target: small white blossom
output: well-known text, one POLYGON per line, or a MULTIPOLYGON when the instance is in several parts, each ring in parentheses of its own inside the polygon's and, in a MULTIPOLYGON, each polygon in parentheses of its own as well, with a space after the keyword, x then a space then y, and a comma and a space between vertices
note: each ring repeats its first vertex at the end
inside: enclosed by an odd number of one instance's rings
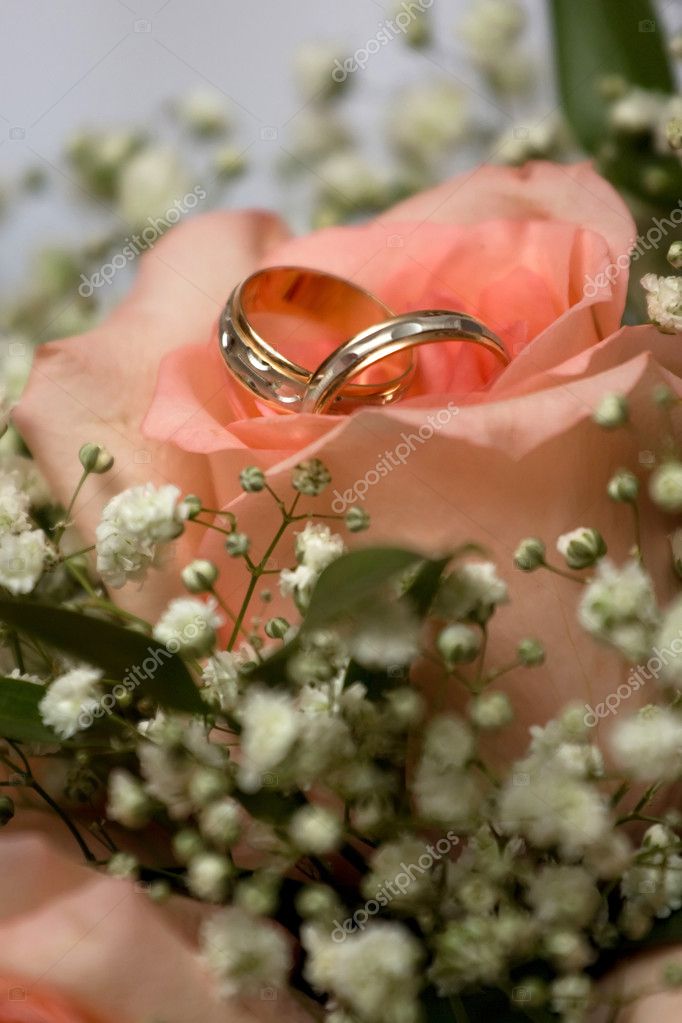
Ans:
POLYGON ((443 158, 465 137, 469 121, 463 94, 460 88, 446 81, 437 81, 415 86, 404 92, 398 102, 388 127, 389 138, 397 150, 407 156, 415 157, 418 165, 428 165, 443 158))
POLYGON ((293 596, 299 607, 304 608, 308 606, 313 590, 318 578, 318 573, 310 567, 301 564, 294 569, 286 569, 281 572, 279 578, 280 593, 284 596, 293 596))
POLYGON ((412 661, 419 651, 420 622, 406 604, 394 602, 389 604, 380 604, 366 611, 353 625, 347 637, 348 651, 359 664, 369 668, 382 668, 405 665, 412 661))
POLYGON ((551 987, 551 1004, 554 1011, 561 1015, 563 1023, 582 1023, 589 1004, 592 988, 590 978, 584 974, 570 974, 553 981, 551 987))
POLYGON ((0 533, 18 533, 30 529, 30 521, 28 513, 30 506, 30 497, 28 492, 19 487, 19 473, 9 473, 0 477, 0 533))
POLYGON ((557 925, 581 928, 587 925, 595 915, 601 903, 600 893, 591 874, 581 866, 559 865, 550 864, 545 866, 531 879, 528 890, 528 900, 533 909, 538 920, 544 925, 557 925))
POLYGON ((212 597, 204 601, 194 598, 176 598, 170 602, 166 610, 155 626, 153 632, 154 638, 165 645, 170 650, 198 653, 207 653, 213 646, 216 639, 216 631, 223 623, 223 619, 216 611, 217 603, 212 597))
POLYGON ((586 588, 579 607, 579 620, 583 627, 596 638, 616 647, 622 654, 633 662, 646 659, 650 651, 659 617, 651 579, 636 561, 629 561, 620 569, 607 559, 603 559, 599 564, 594 578, 586 588))
POLYGON ((508 834, 519 834, 541 848, 558 845, 566 856, 573 857, 603 840, 611 826, 604 798, 592 785, 564 775, 547 767, 541 770, 530 769, 521 761, 504 785, 499 798, 499 819, 501 828, 508 834))
POLYGON ((239 908, 229 908, 214 915, 202 925, 200 937, 202 954, 209 968, 220 982, 222 993, 228 997, 240 994, 249 995, 259 994, 263 988, 279 989, 285 986, 291 964, 291 955, 289 945, 282 931, 272 924, 264 921, 239 908))
POLYGON ((239 710, 242 727, 241 748, 243 760, 240 766, 240 785, 247 791, 255 791, 262 786, 262 774, 271 770, 281 763, 290 751, 299 734, 301 727, 301 718, 293 701, 284 693, 252 687, 246 696, 239 710))
POLYGON ((195 897, 208 902, 219 902, 225 897, 228 881, 232 871, 229 861, 225 857, 218 853, 206 851, 198 853, 190 859, 187 871, 187 885, 190 891, 195 897))
POLYGON ((292 840, 297 849, 307 854, 324 855, 334 850, 338 845, 342 835, 342 829, 341 824, 337 816, 325 808, 308 804, 295 812, 291 819, 289 826, 289 833, 292 840))
POLYGON ((109 774, 109 785, 107 809, 107 815, 110 819, 118 822, 129 828, 140 828, 148 822, 150 805, 149 800, 139 780, 127 771, 123 769, 116 768, 109 774))
POLYGON ((85 726, 83 722, 91 719, 98 704, 99 691, 97 684, 102 676, 101 672, 91 668, 83 667, 74 669, 57 677, 49 686, 39 705, 39 709, 43 722, 52 729, 63 739, 69 739, 85 726))
POLYGON ((233 653, 226 651, 216 651, 207 661, 202 671, 203 691, 208 701, 225 711, 234 709, 239 694, 238 685, 238 670, 236 657, 233 653))
POLYGON ((13 534, 8 532, 0 536, 0 584, 16 595, 29 593, 34 589, 42 573, 49 555, 50 551, 44 532, 38 529, 13 534))
POLYGON ((189 181, 186 171, 179 163, 176 155, 172 149, 160 146, 146 146, 128 160, 121 169, 118 188, 119 206, 122 215, 131 226, 140 226, 147 223, 148 218, 163 218, 171 209, 177 212, 176 202, 181 201, 189 190, 189 181))
POLYGON ((663 109, 664 95, 642 89, 636 88, 629 91, 612 105, 609 111, 609 119, 613 127, 621 131, 629 133, 640 133, 649 131, 658 123, 663 109))
POLYGON ((158 564, 159 547, 177 537, 183 530, 184 509, 178 502, 180 491, 170 484, 157 488, 150 484, 130 488, 111 499, 103 510, 100 522, 96 529, 97 569, 108 586, 119 588, 129 579, 141 579, 150 565, 158 564))
POLYGON ((491 562, 471 562, 462 565, 444 580, 438 599, 440 607, 446 616, 459 620, 471 620, 484 624, 498 605, 508 602, 508 591, 506 583, 498 577, 496 565, 491 562))
POLYGON ((636 778, 649 781, 672 780, 682 775, 682 717, 666 709, 650 705, 640 710, 636 716, 617 722, 609 738, 614 759, 624 772, 636 778))
POLYGON ((658 276, 650 272, 641 279, 641 283, 646 292, 647 308, 650 320, 662 331, 666 333, 682 332, 682 276, 658 276))
POLYGON ((656 651, 659 655, 662 662, 661 676, 664 681, 678 688, 682 688, 682 598, 678 598, 665 612, 659 633, 656 638, 656 651))
POLYGON ((682 858, 679 854, 679 839, 666 825, 656 824, 646 830, 638 856, 639 860, 624 873, 620 891, 632 907, 639 908, 649 916, 654 915, 661 918, 669 916, 672 911, 682 908, 682 858))
POLYGON ((337 534, 333 534, 327 525, 309 522, 302 531, 296 534, 296 554, 299 562, 317 573, 321 573, 330 563, 338 558, 346 550, 342 537, 337 534))
POLYGON ((328 933, 311 925, 303 926, 301 936, 303 945, 308 954, 305 967, 306 978, 316 990, 333 995, 354 1014, 373 1023, 392 1023, 398 1018, 405 1018, 405 1008, 415 1003, 420 982, 418 970, 422 956, 419 942, 405 927, 395 922, 375 921, 363 933, 352 933, 342 942, 333 942, 328 933))
POLYGON ((677 461, 666 461, 657 468, 652 474, 649 484, 650 495, 655 504, 662 509, 670 513, 679 513, 682 509, 682 464, 677 461))
POLYGON ((211 803, 199 813, 199 825, 202 835, 211 842, 220 847, 228 847, 236 841, 241 829, 242 810, 240 804, 228 795, 211 803))

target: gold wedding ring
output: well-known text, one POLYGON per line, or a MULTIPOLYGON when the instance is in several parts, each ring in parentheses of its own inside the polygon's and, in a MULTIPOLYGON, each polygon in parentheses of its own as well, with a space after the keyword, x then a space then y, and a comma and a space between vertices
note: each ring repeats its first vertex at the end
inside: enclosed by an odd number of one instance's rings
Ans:
POLYGON ((510 360, 502 340, 478 320, 464 313, 447 310, 423 310, 395 316, 379 299, 343 278, 308 268, 279 266, 257 271, 238 285, 230 295, 219 321, 219 339, 222 356, 235 378, 262 401, 281 409, 310 413, 345 412, 367 405, 386 405, 399 399, 409 388, 415 373, 414 348, 437 341, 458 341, 474 343, 493 353, 506 366, 510 360), (297 361, 305 352, 316 369, 307 369, 297 361))
MULTIPOLYGON (((352 283, 334 275, 304 267, 282 266, 263 269, 246 278, 231 293, 219 321, 220 348, 226 364, 239 382, 260 399, 276 407, 300 412, 315 367, 346 342, 377 323, 391 318, 393 314, 379 299, 352 283), (311 368, 304 367, 297 361, 307 354, 311 368)), ((415 370, 413 353, 405 351, 364 374, 364 378, 336 389, 332 401, 335 412, 349 411, 362 405, 381 405, 397 399, 410 386, 415 370)))

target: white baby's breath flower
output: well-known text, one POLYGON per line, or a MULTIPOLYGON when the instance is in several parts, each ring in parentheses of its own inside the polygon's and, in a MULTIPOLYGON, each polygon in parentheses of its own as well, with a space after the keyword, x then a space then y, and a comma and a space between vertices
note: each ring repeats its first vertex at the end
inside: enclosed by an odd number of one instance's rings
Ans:
POLYGON ((153 629, 154 638, 165 645, 169 650, 200 654, 209 652, 213 648, 216 638, 216 629, 223 625, 223 620, 216 610, 217 604, 214 598, 203 600, 192 598, 176 598, 171 602, 153 629))
POLYGON ((650 496, 656 505, 665 511, 674 514, 682 512, 682 463, 675 460, 666 460, 654 470, 650 478, 649 487, 650 496))
POLYGON ((659 633, 656 638, 656 649, 662 662, 661 677, 665 682, 678 688, 682 688, 682 598, 678 598, 665 612, 659 633))
POLYGON ((201 928, 200 941, 203 957, 212 973, 217 977, 223 994, 228 997, 241 994, 248 995, 260 994, 263 989, 279 989, 285 985, 291 964, 291 955, 289 945, 282 931, 275 926, 239 908, 233 907, 217 913, 205 922, 201 928))
POLYGON ((302 531, 296 534, 296 554, 299 562, 317 573, 321 573, 330 563, 338 558, 345 550, 345 545, 341 536, 332 533, 327 525, 309 522, 302 531))
POLYGON ((296 848, 305 854, 322 855, 330 853, 338 846, 342 833, 341 823, 336 815, 323 807, 308 804, 295 812, 291 819, 289 826, 289 834, 296 848))
POLYGON ((600 906, 600 894, 592 875, 581 866, 549 864, 543 867, 530 881, 528 892, 528 899, 535 912, 537 919, 544 925, 558 925, 579 928, 586 926, 591 920, 600 906))
POLYGON ((508 834, 519 834, 543 849, 557 844, 566 856, 573 857, 601 841, 610 828, 610 822, 605 801, 594 786, 547 768, 540 770, 530 770, 521 762, 504 785, 499 798, 499 820, 501 829, 508 834))
POLYGON ((180 490, 168 484, 157 488, 150 483, 130 488, 112 498, 103 510, 100 522, 96 529, 97 569, 108 586, 119 588, 129 579, 141 579, 149 565, 158 563, 158 548, 176 538, 183 531, 184 509, 178 502, 180 490))
MULTIPOLYGON (((187 173, 179 163, 176 155, 171 149, 159 146, 147 146, 131 157, 122 167, 119 182, 119 206, 124 219, 132 226, 140 226, 146 223, 148 218, 161 219, 172 209, 175 216, 178 211, 174 204, 183 199, 189 189, 187 173)), ((168 220, 168 227, 174 221, 168 220)))
POLYGON ((344 61, 344 54, 335 47, 319 42, 302 44, 296 51, 294 59, 294 77, 301 97, 306 101, 324 99, 343 86, 347 79, 338 74, 334 77, 333 73, 344 61))
POLYGON ((216 651, 207 661, 202 671, 202 680, 204 684, 203 693, 208 701, 224 710, 230 710, 234 708, 239 694, 238 685, 238 670, 236 657, 233 653, 226 651, 216 651))
POLYGON ((649 781, 672 780, 682 775, 682 717, 664 708, 650 705, 641 709, 636 716, 617 722, 609 737, 614 760, 624 772, 636 778, 649 781))
POLYGON ((181 97, 176 106, 176 112, 178 116, 191 131, 203 136, 212 136, 226 132, 231 124, 224 95, 214 90, 199 86, 181 97))
POLYGON ((399 667, 408 664, 417 654, 419 650, 420 622, 405 603, 393 603, 379 604, 368 610, 353 623, 346 640, 349 652, 359 664, 369 668, 399 667))
POLYGON ((7 533, 0 536, 0 584, 15 595, 29 593, 35 588, 51 552, 43 530, 36 529, 13 534, 7 533))
POLYGON ((199 818, 199 825, 202 836, 220 848, 228 847, 238 839, 241 828, 241 822, 243 814, 240 804, 228 795, 212 802, 200 811, 199 818))
POLYGON ((218 853, 207 851, 198 853, 190 859, 187 872, 187 885, 191 893, 199 899, 209 902, 218 902, 222 901, 226 893, 228 881, 232 872, 230 864, 226 857, 218 853))
POLYGON ((646 659, 650 651, 659 619, 651 578, 635 560, 630 561, 620 568, 607 559, 602 559, 599 564, 594 578, 586 588, 579 607, 579 620, 583 627, 596 638, 615 647, 627 658, 633 662, 646 659))
POLYGON ((679 837, 665 825, 655 824, 645 832, 637 858, 623 876, 620 890, 632 909, 639 909, 649 917, 655 915, 660 918, 665 918, 673 911, 682 908, 682 858, 679 854, 679 837))
POLYGON ((459 620, 471 620, 482 624, 486 622, 497 606, 508 601, 508 590, 505 582, 499 578, 495 564, 491 562, 470 562, 460 566, 444 580, 438 598, 439 610, 448 617, 459 620))
POLYGON ((308 606, 313 590, 318 578, 318 574, 314 569, 302 564, 293 569, 285 569, 280 573, 279 580, 280 593, 284 596, 293 596, 298 606, 304 608, 308 606))
POLYGON ((405 1012, 413 1006, 416 1015, 416 999, 419 986, 419 967, 422 954, 419 942, 406 928, 396 922, 376 921, 369 925, 363 933, 350 933, 344 942, 333 942, 327 931, 312 925, 304 926, 301 934, 303 946, 308 954, 305 969, 306 978, 316 990, 333 995, 354 1014, 373 1023, 391 1023, 399 1018, 409 1018, 405 1012))
POLYGON ((83 721, 91 717, 98 704, 99 690, 97 685, 102 676, 101 671, 87 667, 80 667, 69 671, 57 677, 49 686, 38 707, 43 722, 63 739, 69 739, 84 727, 83 721))
POLYGON ((470 10, 459 26, 459 33, 479 61, 487 63, 501 59, 510 46, 518 37, 522 31, 526 22, 526 14, 522 4, 515 0, 476 0, 470 6, 470 10))
POLYGON ((662 331, 666 333, 682 332, 682 276, 660 276, 650 273, 641 278, 641 283, 646 292, 647 308, 650 320, 662 331))
POLYGON ((395 110, 388 128, 389 139, 398 151, 409 157, 414 158, 417 163, 429 165, 440 160, 464 138, 468 125, 468 116, 462 90, 450 83, 441 80, 412 87, 403 93, 399 102, 395 104, 395 110))
POLYGON ((299 734, 301 726, 301 717, 290 697, 284 693, 254 687, 250 689, 239 709, 239 714, 242 726, 241 745, 243 760, 240 766, 240 786, 247 791, 255 791, 263 785, 262 774, 278 766, 290 751, 299 734))
POLYGON ((609 111, 609 119, 613 127, 620 131, 628 133, 641 133, 654 129, 660 119, 663 108, 664 98, 662 94, 638 88, 634 88, 627 92, 624 96, 613 103, 609 111))
POLYGON ((149 818, 150 802, 139 780, 124 769, 116 768, 109 774, 109 785, 107 809, 107 815, 110 819, 118 822, 129 828, 138 828, 143 826, 147 823, 149 818))
POLYGON ((9 473, 0 477, 0 533, 18 533, 30 529, 30 521, 28 513, 30 506, 30 497, 28 491, 20 489, 18 473, 9 473))

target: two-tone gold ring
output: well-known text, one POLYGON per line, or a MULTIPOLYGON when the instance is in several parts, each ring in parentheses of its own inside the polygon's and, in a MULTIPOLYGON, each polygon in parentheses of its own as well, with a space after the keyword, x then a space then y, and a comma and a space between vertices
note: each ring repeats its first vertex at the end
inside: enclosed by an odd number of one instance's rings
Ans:
POLYGON ((446 310, 424 310, 396 316, 375 296, 343 278, 309 268, 281 266, 259 270, 234 287, 219 320, 219 339, 222 355, 233 376, 257 398, 281 410, 318 413, 351 411, 365 405, 385 405, 396 401, 408 391, 416 370, 414 347, 441 340, 471 342, 490 350, 506 365, 510 361, 502 340, 479 321, 461 312, 446 310), (306 368, 297 361, 305 355, 311 368, 306 368))

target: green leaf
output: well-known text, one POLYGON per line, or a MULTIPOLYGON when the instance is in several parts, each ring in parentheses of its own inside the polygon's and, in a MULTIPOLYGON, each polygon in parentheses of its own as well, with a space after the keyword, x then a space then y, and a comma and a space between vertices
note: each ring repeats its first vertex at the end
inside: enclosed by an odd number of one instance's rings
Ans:
POLYGON ((107 678, 125 680, 131 690, 150 697, 162 707, 189 713, 205 713, 207 708, 185 664, 177 654, 170 653, 162 644, 143 634, 96 617, 35 602, 12 600, 0 600, 0 620, 51 645, 102 669, 107 678))
POLYGON ((651 0, 549 0, 553 25, 559 89, 564 112, 577 138, 588 152, 595 152, 604 140, 607 105, 600 95, 598 87, 599 80, 610 75, 620 75, 631 85, 665 93, 675 92, 674 81, 666 51, 662 23, 656 16, 651 0))
POLYGON ((39 702, 45 694, 45 690, 42 686, 21 680, 1 677, 0 682, 0 736, 22 742, 53 744, 60 741, 55 734, 43 724, 38 707, 39 702))
POLYGON ((361 605, 397 576, 424 559, 420 554, 399 548, 380 548, 376 547, 353 551, 342 556, 330 564, 322 573, 314 589, 304 623, 304 629, 323 628, 361 605))

